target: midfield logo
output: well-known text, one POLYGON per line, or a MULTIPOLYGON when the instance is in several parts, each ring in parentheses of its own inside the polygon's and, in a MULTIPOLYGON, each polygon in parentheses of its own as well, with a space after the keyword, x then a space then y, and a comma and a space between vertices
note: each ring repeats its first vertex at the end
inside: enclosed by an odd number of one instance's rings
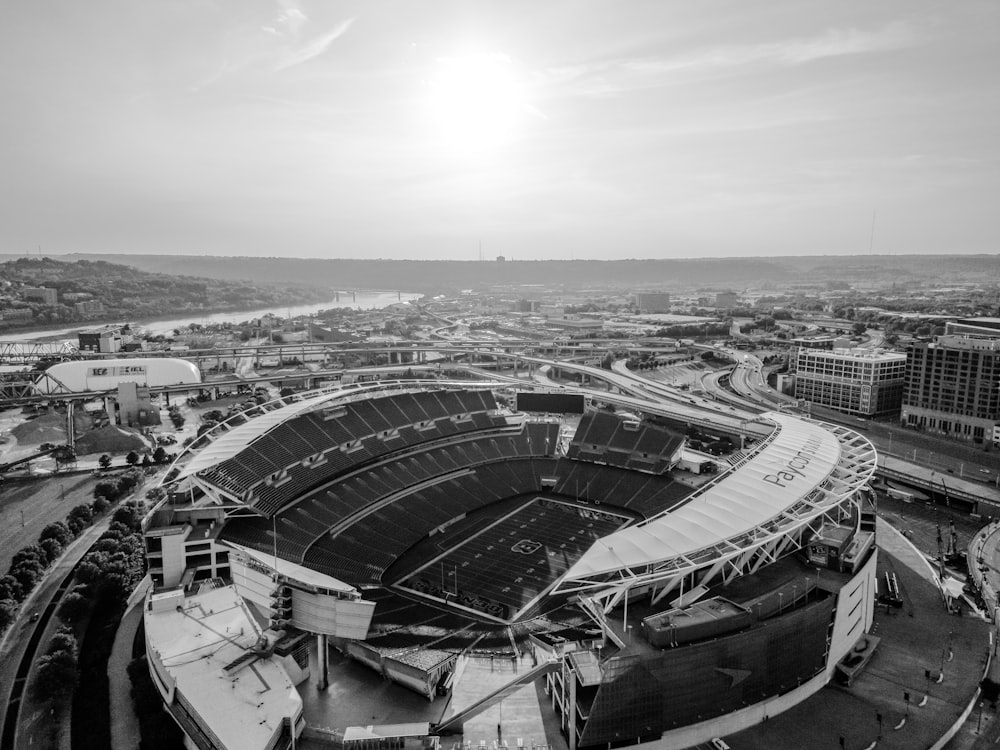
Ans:
POLYGON ((514 544, 511 548, 511 551, 526 555, 530 555, 537 551, 542 546, 539 542, 527 539, 523 539, 514 544))

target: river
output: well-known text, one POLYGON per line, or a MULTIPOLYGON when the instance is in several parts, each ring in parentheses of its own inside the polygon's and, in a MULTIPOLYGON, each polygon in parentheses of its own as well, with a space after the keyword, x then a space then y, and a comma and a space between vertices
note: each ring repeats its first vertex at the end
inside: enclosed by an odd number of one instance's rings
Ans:
MULTIPOLYGON (((333 299, 326 302, 305 305, 272 307, 248 311, 212 313, 203 315, 170 320, 142 321, 131 321, 132 328, 140 329, 152 335, 162 334, 169 335, 176 329, 183 328, 192 323, 207 325, 227 322, 238 323, 271 314, 284 318, 311 314, 322 310, 341 308, 380 309, 396 303, 420 299, 422 295, 417 293, 386 291, 362 291, 358 292, 341 292, 333 299)), ((95 326, 79 325, 70 328, 8 334, 0 333, 0 341, 11 342, 45 340, 57 340, 74 335, 78 332, 95 326)))

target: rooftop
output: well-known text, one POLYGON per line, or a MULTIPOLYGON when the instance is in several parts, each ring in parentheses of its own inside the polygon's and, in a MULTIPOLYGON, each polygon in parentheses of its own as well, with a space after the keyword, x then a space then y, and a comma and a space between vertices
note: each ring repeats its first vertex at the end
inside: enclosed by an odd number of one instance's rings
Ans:
POLYGON ((161 664, 182 696, 198 715, 205 729, 217 736, 225 748, 267 748, 286 718, 294 720, 301 714, 302 702, 286 671, 277 661, 251 655, 262 634, 232 585, 208 590, 186 599, 178 590, 152 594, 144 612, 147 640, 153 650, 150 656, 161 664))

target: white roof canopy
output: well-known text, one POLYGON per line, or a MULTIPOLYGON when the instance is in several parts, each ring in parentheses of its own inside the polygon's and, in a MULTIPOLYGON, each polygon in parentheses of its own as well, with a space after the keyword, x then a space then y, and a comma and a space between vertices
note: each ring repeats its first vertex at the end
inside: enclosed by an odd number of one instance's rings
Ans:
MULTIPOLYGON (((799 516, 789 514, 794 507, 839 471, 844 446, 836 434, 820 424, 773 412, 763 416, 778 426, 774 434, 749 460, 676 510, 654 518, 644 524, 623 529, 597 541, 564 576, 564 582, 590 580, 611 573, 657 565, 672 560, 684 561, 699 557, 698 553, 727 541, 767 535, 770 527, 799 516)), ((837 484, 843 484, 843 479, 836 476, 837 484)), ((870 469, 875 468, 873 452, 870 469)))

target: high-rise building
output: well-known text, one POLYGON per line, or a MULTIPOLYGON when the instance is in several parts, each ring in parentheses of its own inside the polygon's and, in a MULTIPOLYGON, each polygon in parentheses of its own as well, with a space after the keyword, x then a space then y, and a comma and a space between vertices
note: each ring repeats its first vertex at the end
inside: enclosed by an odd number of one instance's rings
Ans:
POLYGON ((841 349, 827 350, 798 348, 795 364, 795 398, 861 416, 880 416, 897 412, 901 406, 906 359, 906 354, 866 349, 841 349))
POLYGON ((909 426, 977 443, 991 442, 995 427, 1000 423, 1000 338, 977 338, 969 336, 945 335, 932 342, 914 342, 908 349, 905 388, 901 418, 909 426))

